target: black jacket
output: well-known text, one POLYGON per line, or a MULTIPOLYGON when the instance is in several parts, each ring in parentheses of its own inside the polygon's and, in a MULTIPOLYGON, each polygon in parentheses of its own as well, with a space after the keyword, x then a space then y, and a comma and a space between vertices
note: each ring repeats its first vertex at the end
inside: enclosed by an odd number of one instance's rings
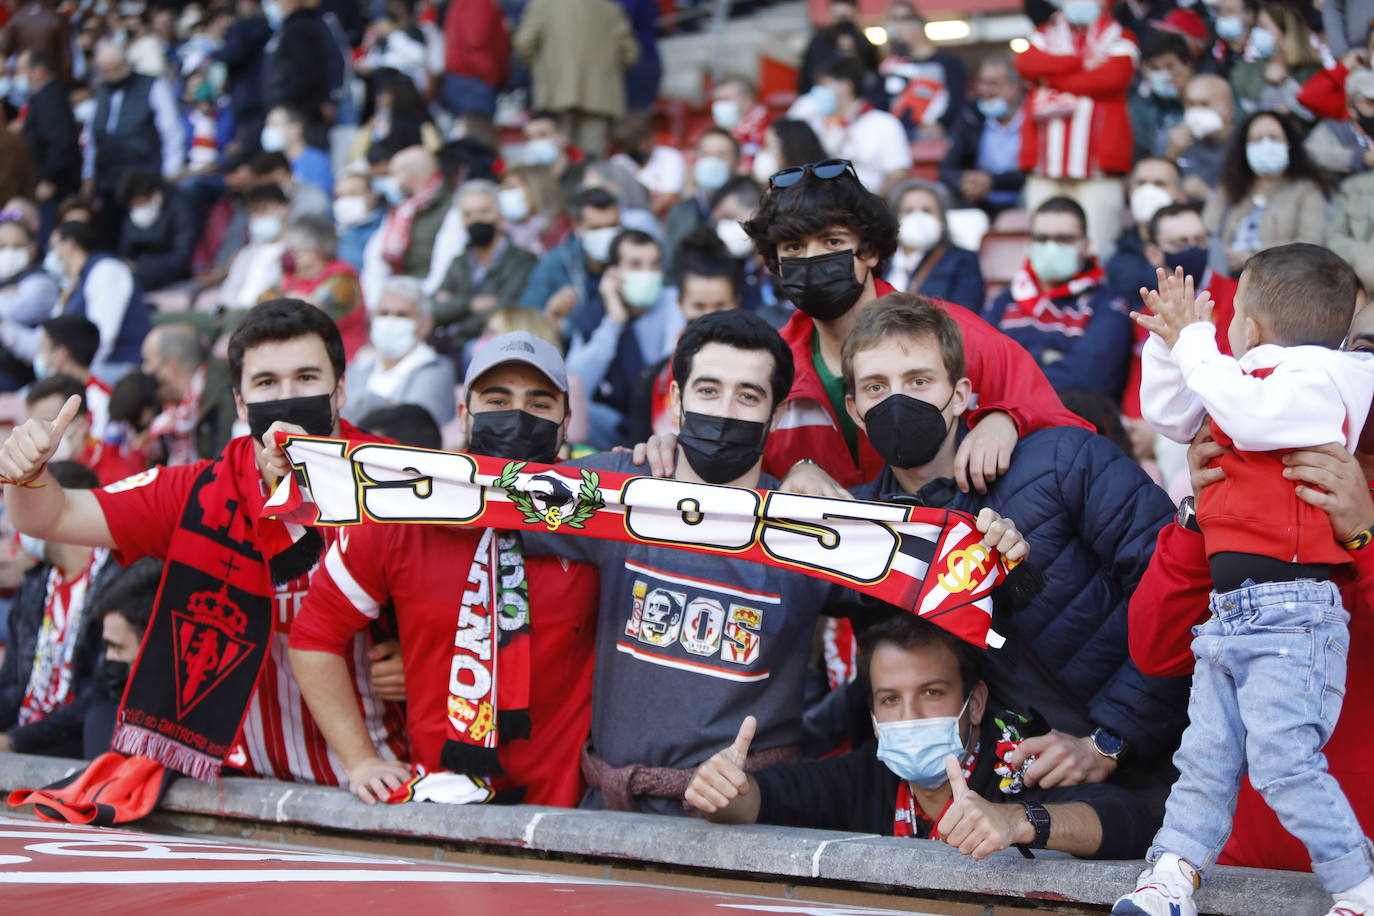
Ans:
POLYGON ((55 186, 55 198, 60 199, 78 191, 81 183, 81 155, 76 124, 67 96, 58 81, 53 78, 29 99, 21 135, 31 152, 38 182, 49 181, 55 186))
POLYGON ((10 611, 9 624, 10 639, 0 671, 0 730, 9 732, 14 752, 76 757, 82 757, 82 736, 85 714, 91 703, 108 698, 100 676, 100 666, 103 658, 102 621, 92 619, 90 610, 96 597, 121 569, 112 559, 106 559, 95 571, 87 595, 86 606, 73 659, 71 702, 43 718, 26 725, 17 725, 19 710, 28 685, 47 598, 47 583, 51 565, 40 564, 26 573, 10 611))
POLYGON ((226 65, 229 92, 235 117, 239 122, 264 117, 263 98, 264 51, 273 33, 264 16, 235 19, 226 31, 224 41, 214 57, 226 65))
POLYGON ((130 262, 136 280, 143 290, 154 291, 190 277, 191 260, 201 228, 192 204, 183 192, 170 184, 162 187, 163 207, 157 221, 147 228, 138 227, 126 216, 119 237, 119 255, 130 262))
MULTIPOLYGON (((984 123, 984 119, 975 103, 970 102, 962 106, 954 123, 950 129, 948 150, 939 168, 940 181, 946 186, 957 206, 973 206, 965 200, 960 189, 960 177, 963 172, 978 169, 978 156, 984 123)), ((1024 185, 1026 173, 1015 169, 992 175, 992 189, 1019 192, 1024 185)), ((978 205, 986 208, 986 201, 978 205)))
MULTIPOLYGON (((876 757, 876 742, 841 756, 774 767, 754 774, 760 789, 759 823, 893 836, 899 778, 876 757)), ((997 734, 992 715, 985 715, 981 728, 981 752, 968 786, 985 799, 997 803, 1035 803, 1051 805, 1083 802, 1094 809, 1102 825, 1102 843, 1091 859, 1135 859, 1143 856, 1161 819, 1137 794, 1118 785, 1100 783, 1045 790, 1026 789, 1016 795, 1002 795, 994 769, 997 734)), ((917 821, 917 836, 928 839, 929 827, 917 821)))
POLYGON ((292 106, 315 118, 330 98, 337 54, 331 34, 318 9, 302 8, 291 14, 266 46, 263 80, 263 107, 265 112, 281 105, 292 106))

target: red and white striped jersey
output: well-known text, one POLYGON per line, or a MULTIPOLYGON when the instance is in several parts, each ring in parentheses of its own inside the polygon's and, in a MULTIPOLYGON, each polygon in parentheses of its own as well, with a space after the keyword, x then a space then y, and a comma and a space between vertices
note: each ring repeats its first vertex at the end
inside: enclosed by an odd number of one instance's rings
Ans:
MULTIPOLYGON (((226 764, 258 776, 334 786, 347 783, 341 763, 332 753, 306 705, 288 661, 289 628, 309 588, 309 577, 303 576, 276 590, 274 631, 269 652, 240 734, 226 764)), ((120 483, 116 492, 94 490, 118 549, 119 561, 125 565, 146 556, 165 557, 170 541, 179 524, 194 482, 210 461, 200 461, 189 465, 157 467, 120 483)), ((355 637, 348 659, 366 725, 381 755, 402 760, 408 755, 402 714, 398 706, 377 699, 366 654, 373 641, 365 631, 355 637)), ((323 531, 327 543, 333 532, 323 531)))

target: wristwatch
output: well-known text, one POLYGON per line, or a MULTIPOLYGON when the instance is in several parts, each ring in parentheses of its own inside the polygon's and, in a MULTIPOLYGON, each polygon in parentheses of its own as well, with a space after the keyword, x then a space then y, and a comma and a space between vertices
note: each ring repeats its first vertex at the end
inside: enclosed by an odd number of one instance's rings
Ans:
POLYGON ((1089 739, 1097 753, 1112 760, 1119 761, 1125 754, 1127 750, 1127 740, 1108 729, 1099 727, 1089 734, 1089 739))
POLYGON ((1198 522, 1194 495, 1188 495, 1181 501, 1176 512, 1176 524, 1195 533, 1202 533, 1198 522))
POLYGON ((1032 803, 1023 803, 1025 810, 1026 817, 1034 829, 1034 839, 1028 846, 1035 849, 1046 849, 1049 840, 1051 831, 1051 815, 1043 805, 1032 803))

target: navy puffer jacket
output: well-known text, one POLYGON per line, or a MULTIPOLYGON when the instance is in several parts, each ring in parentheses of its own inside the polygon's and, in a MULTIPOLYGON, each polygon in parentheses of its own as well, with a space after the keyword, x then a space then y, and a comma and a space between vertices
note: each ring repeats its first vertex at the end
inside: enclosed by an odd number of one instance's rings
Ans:
MULTIPOLYGON (((1014 624, 1028 651, 1090 717, 1093 724, 1115 732, 1129 741, 1133 755, 1150 758, 1173 751, 1187 721, 1188 678, 1159 679, 1145 676, 1129 658, 1127 629, 1129 599, 1148 564, 1160 529, 1172 520, 1174 509, 1164 491, 1111 441, 1082 429, 1061 427, 1034 432, 1017 443, 1008 471, 985 495, 960 493, 948 479, 933 481, 916 494, 925 505, 951 508, 975 514, 986 506, 1015 521, 1031 546, 1030 561, 1045 574, 1046 588, 1014 616, 1014 624)), ((876 500, 902 491, 888 469, 878 480, 854 489, 855 497, 876 500)))

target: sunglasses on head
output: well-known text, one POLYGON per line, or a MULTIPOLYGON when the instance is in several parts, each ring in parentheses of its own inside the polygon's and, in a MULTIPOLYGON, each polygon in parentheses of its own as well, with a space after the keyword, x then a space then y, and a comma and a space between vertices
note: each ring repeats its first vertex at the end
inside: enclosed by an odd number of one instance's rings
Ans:
POLYGON ((769 182, 772 188, 786 188, 797 184, 808 173, 821 180, 831 180, 839 177, 847 172, 857 180, 859 179, 850 159, 833 158, 783 169, 770 176, 769 182))

